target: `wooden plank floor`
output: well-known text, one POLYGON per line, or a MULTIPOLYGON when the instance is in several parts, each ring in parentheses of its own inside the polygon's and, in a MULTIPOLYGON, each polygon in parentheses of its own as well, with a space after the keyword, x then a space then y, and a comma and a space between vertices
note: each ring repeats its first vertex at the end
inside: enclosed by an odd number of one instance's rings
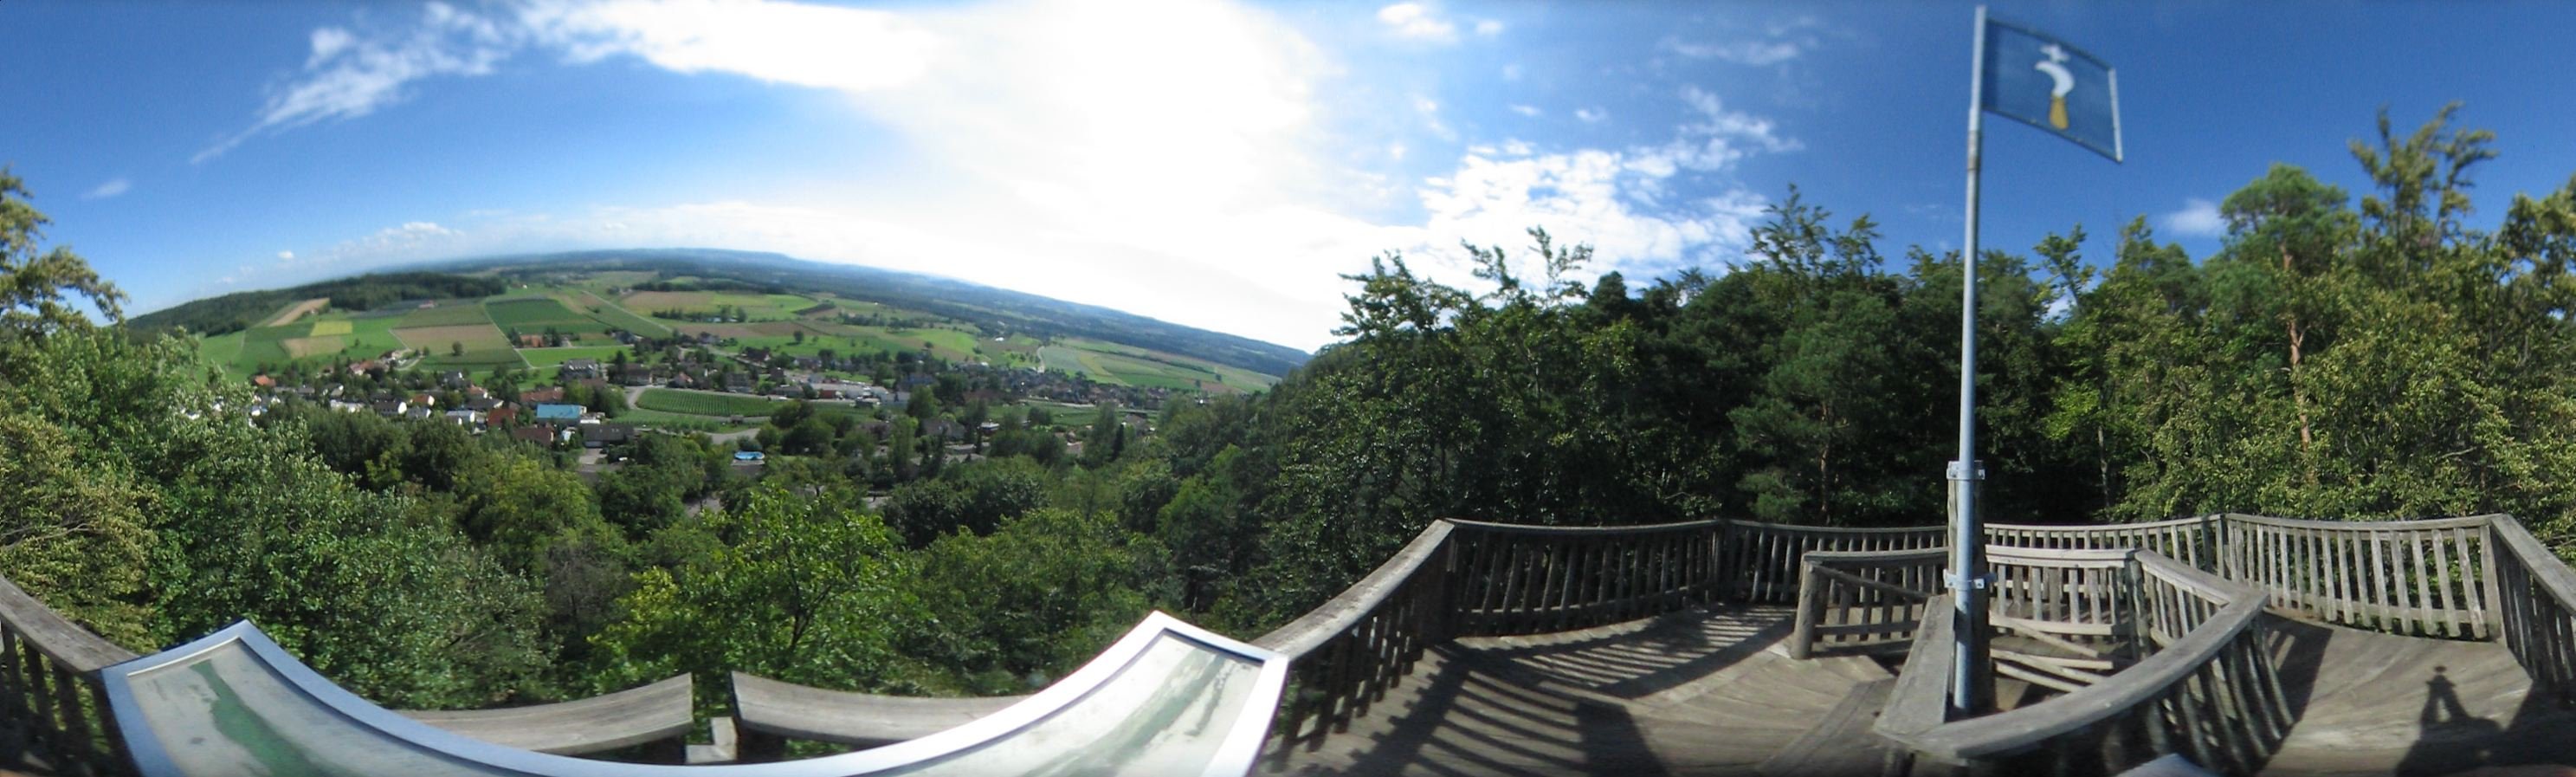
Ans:
MULTIPOLYGON (((1876 661, 1854 657, 1792 661, 1778 645, 1790 628, 1787 608, 1735 605, 1562 634, 1462 640, 1430 650, 1411 676, 1346 732, 1267 756, 1255 775, 1428 775, 1444 777, 1590 774, 1751 777, 1811 729, 1837 720, 1833 713, 1857 686, 1889 677, 1876 661)), ((2411 638, 2273 618, 2266 623, 2298 723, 2263 773, 2269 777, 2441 776, 2492 765, 2576 763, 2576 715, 2530 699, 2528 679, 2502 644, 2411 638)), ((1875 759, 1852 758, 1847 769, 1855 776, 1877 774, 1875 759)))
POLYGON ((2576 764, 2576 716, 2529 697, 2530 680, 2503 644, 2414 638, 2272 618, 2266 624, 2297 723, 2263 774, 2279 777, 2362 775, 2449 775, 2484 766, 2539 763, 2576 764))
POLYGON ((1777 645, 1791 627, 1786 607, 1723 607, 1580 631, 1527 637, 1465 639, 1430 650, 1411 676, 1347 732, 1329 737, 1318 747, 1273 754, 1255 774, 1437 775, 1445 776, 1594 774, 1753 777, 1757 766, 1822 722, 1856 685, 1890 676, 1875 661, 1856 657, 1791 660, 1777 645))

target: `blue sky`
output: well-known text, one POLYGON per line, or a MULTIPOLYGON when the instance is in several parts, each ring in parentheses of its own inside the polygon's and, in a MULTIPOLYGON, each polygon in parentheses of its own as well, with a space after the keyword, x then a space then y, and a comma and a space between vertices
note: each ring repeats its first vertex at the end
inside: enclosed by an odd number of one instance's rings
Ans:
MULTIPOLYGON (((1939 3, 1701 4, 1050 2, 837 5, 767 0, 151 3, 0 0, 0 156, 35 192, 52 240, 80 251, 147 310, 226 291, 277 287, 406 261, 570 248, 696 246, 747 249, 951 275, 1311 349, 1331 340, 1348 274, 1393 249, 1442 280, 1467 282, 1459 240, 1521 248, 1530 225, 1600 249, 1595 267, 1640 278, 1740 261, 1746 231, 1796 183, 1812 204, 1881 221, 1891 258, 1910 244, 1948 250, 1959 243, 1972 5, 1939 3)), ((2547 193, 2576 171, 2576 119, 2557 80, 2576 6, 2299 3, 2120 6, 2005 2, 1993 14, 2067 39, 2119 67, 2128 163, 2118 165, 2020 124, 1988 122, 1985 245, 2016 250, 2079 222, 2098 262, 2120 225, 2140 215, 2202 256, 2221 244, 2211 205, 2281 161, 2360 193, 2368 189, 2346 149, 2385 104, 2402 133, 2457 99, 2466 125, 2496 129, 2501 158, 2480 171, 2478 224, 2492 224, 2515 192, 2547 193)))

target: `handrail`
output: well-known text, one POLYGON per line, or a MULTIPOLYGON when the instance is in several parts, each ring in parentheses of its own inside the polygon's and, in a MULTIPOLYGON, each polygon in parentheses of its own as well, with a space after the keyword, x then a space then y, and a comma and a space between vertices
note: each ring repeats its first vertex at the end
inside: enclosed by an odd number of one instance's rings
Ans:
POLYGON ((1273 726, 1272 745, 1314 739, 1365 713, 1382 691, 1400 681, 1427 646, 1445 639, 1449 630, 1445 591, 1450 544, 1456 525, 1436 520, 1397 553, 1339 595, 1297 619, 1251 641, 1253 645, 1286 655, 1290 660, 1290 685, 1273 726))
POLYGON ((1563 526, 1501 523, 1451 518, 1442 520, 1457 527, 1486 533, 1509 534, 1576 536, 1625 535, 1706 529, 1736 522, 1724 519, 1709 519, 1681 522, 1653 524, 1592 526, 1563 526))
POLYGON ((1448 585, 1448 608, 1455 616, 1453 636, 1502 636, 1563 631, 1653 616, 1717 600, 1725 594, 1721 575, 1726 525, 1721 520, 1619 527, 1521 527, 1453 520, 1458 529, 1451 539, 1453 564, 1448 585))
POLYGON ((2493 554, 2495 563, 2489 565, 2496 596, 2491 600, 2497 611, 2498 636, 2533 681, 2534 690, 2554 697, 2561 705, 2576 701, 2576 644, 2569 637, 2576 634, 2576 570, 2571 569, 2510 515, 2495 515, 2490 522, 2489 536, 2507 552, 2493 554))
POLYGON ((30 755, 70 775, 118 775, 130 772, 97 670, 137 656, 60 615, 7 579, 0 576, 0 752, 13 764, 30 755))
POLYGON ((2278 518, 2227 513, 2218 529, 2224 558, 2214 572, 2267 591, 2273 606, 2335 624, 2412 636, 2489 639, 2496 633, 2492 532, 2495 515, 2399 521, 2344 522, 2278 518))
MULTIPOLYGON (((2112 773, 2169 752, 2183 752, 2198 763, 2232 773, 2256 772, 2287 732, 2287 715, 2279 685, 2262 642, 2263 593, 2232 583, 2150 551, 2137 551, 2139 573, 2171 584, 2169 595, 2148 593, 2137 602, 2143 608, 2182 610, 2181 596, 2223 606, 2183 635, 2128 668, 2091 685, 2012 711, 1921 727, 1925 700, 1900 693, 1891 697, 1879 733, 1923 757, 1950 764, 1986 762, 2041 750, 2065 759, 2102 751, 2112 773)), ((1948 648, 1925 641, 1947 619, 1931 618, 1917 639, 1917 650, 1935 654, 1948 648)), ((1932 686, 1927 682, 1912 690, 1916 697, 1932 686)))
POLYGON ((1913 638, 1926 614, 1938 611, 1926 602, 1939 592, 1939 577, 1948 552, 1941 548, 1891 551, 1811 551, 1803 555, 1797 605, 1787 649, 1792 658, 1805 659, 1824 651, 1874 650, 1886 646, 1901 646, 1913 638))

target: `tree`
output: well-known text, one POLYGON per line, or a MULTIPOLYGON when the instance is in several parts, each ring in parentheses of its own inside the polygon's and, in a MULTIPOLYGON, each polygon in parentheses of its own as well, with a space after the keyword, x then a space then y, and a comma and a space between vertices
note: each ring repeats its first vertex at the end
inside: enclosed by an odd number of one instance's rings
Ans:
POLYGON ((593 638, 593 686, 601 690, 624 688, 681 671, 697 673, 701 683, 720 683, 730 670, 823 687, 881 692, 920 689, 920 677, 901 649, 905 626, 928 619, 907 589, 913 566, 882 521, 855 508, 858 496, 843 489, 811 497, 765 486, 752 489, 725 510, 702 513, 695 530, 714 540, 672 568, 650 568, 637 575, 635 589, 617 601, 618 618, 593 638))
POLYGON ((67 328, 90 327, 90 319, 73 304, 84 303, 113 323, 121 323, 124 294, 90 268, 85 260, 62 245, 39 251, 42 228, 51 221, 24 199, 31 194, 6 166, 0 166, 0 276, 8 282, 0 287, 0 330, 12 337, 38 337, 67 328))

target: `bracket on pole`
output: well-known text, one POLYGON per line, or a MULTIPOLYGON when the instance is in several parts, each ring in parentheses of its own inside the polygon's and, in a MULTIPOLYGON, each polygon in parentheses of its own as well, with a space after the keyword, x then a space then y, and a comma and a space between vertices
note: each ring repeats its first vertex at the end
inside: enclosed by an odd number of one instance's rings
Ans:
POLYGON ((1981 574, 1964 578, 1954 569, 1945 569, 1942 576, 1943 581, 1947 590, 1958 591, 1963 589, 1974 590, 1985 590, 1991 587, 1995 580, 1994 576, 1990 574, 1981 574))
POLYGON ((1982 481, 1986 479, 1986 473, 1981 461, 1973 469, 1973 473, 1964 462, 1954 460, 1947 463, 1947 479, 1951 481, 1982 481))

